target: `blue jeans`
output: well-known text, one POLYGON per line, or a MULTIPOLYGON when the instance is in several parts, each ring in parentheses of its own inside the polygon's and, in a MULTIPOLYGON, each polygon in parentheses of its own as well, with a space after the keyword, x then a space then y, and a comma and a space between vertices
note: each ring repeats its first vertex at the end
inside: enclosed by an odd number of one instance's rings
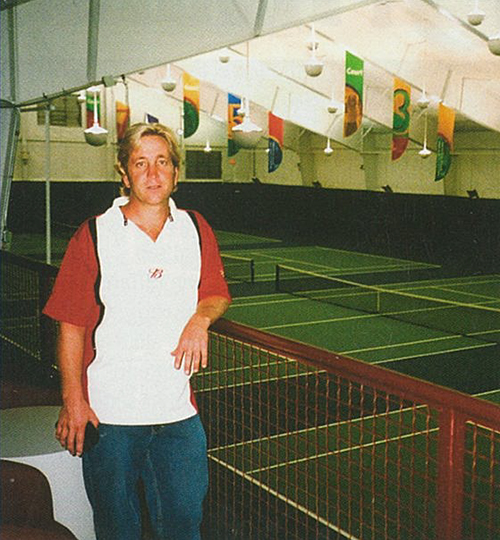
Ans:
POLYGON ((96 446, 83 455, 83 471, 86 490, 93 510, 97 540, 141 540, 141 515, 137 490, 138 480, 142 479, 152 527, 157 539, 180 540, 199 540, 202 515, 202 504, 208 488, 208 476, 205 432, 198 415, 185 420, 169 424, 146 426, 122 426, 103 424, 99 426, 100 439, 96 446))

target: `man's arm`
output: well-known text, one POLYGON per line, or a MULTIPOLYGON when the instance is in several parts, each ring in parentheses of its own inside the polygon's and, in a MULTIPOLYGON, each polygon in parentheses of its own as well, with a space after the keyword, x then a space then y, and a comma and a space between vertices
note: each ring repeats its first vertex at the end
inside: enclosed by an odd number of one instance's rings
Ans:
POLYGON ((196 312, 190 319, 186 325, 182 333, 176 348, 171 354, 176 357, 174 365, 176 369, 180 369, 184 359, 184 370, 186 374, 195 373, 199 371, 200 367, 205 368, 208 364, 208 357, 207 353, 208 345, 208 330, 211 324, 213 323, 224 314, 229 306, 230 301, 227 297, 219 296, 210 296, 199 301, 196 312))
POLYGON ((82 384, 83 358, 86 327, 77 326, 61 321, 58 336, 58 360, 61 377, 63 405, 60 412, 56 430, 56 436, 62 446, 69 450, 72 455, 81 455, 83 451, 85 428, 89 420, 97 427, 99 420, 86 401, 82 384))

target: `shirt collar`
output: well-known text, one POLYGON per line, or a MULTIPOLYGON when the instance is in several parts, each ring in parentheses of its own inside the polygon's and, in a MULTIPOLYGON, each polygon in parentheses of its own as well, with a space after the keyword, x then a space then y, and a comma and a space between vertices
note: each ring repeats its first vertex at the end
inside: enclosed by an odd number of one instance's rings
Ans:
MULTIPOLYGON (((115 199, 113 202, 112 208, 117 210, 124 221, 125 225, 127 222, 127 220, 123 213, 121 212, 120 207, 128 203, 130 197, 126 196, 122 196, 115 199)), ((177 219, 179 211, 173 199, 169 197, 169 208, 170 212, 169 216, 167 220, 169 222, 173 222, 177 219)))

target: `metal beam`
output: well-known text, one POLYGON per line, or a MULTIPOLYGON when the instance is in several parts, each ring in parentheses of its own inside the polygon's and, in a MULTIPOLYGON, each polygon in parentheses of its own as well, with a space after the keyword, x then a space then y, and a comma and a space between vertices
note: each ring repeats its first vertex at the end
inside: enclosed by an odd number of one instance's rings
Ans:
POLYGON ((254 27, 254 37, 260 36, 261 34, 265 18, 265 15, 267 10, 268 0, 259 0, 259 3, 255 20, 254 27))
POLYGON ((96 80, 97 67, 98 49, 99 28, 100 12, 100 0, 89 0, 88 36, 87 39, 87 78, 89 82, 96 80))

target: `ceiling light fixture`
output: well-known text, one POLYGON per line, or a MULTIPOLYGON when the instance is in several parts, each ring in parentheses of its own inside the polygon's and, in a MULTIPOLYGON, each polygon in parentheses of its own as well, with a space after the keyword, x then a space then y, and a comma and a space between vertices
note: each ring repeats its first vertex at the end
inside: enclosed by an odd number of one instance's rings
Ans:
POLYGON ((430 101, 428 97, 427 97, 425 88, 424 86, 421 96, 417 102, 417 106, 422 110, 427 109, 428 105, 429 107, 430 101))
POLYGON ((94 95, 94 101, 93 116, 94 122, 92 126, 84 131, 85 140, 89 144, 93 146, 100 146, 106 143, 108 131, 99 125, 99 117, 97 103, 97 93, 100 89, 97 87, 91 87, 88 91, 93 91, 94 95))
POLYGON ((310 41, 308 41, 308 47, 311 51, 311 56, 305 64, 304 67, 307 75, 311 77, 317 77, 322 73, 324 65, 323 62, 316 57, 316 52, 320 44, 316 41, 314 25, 311 25, 311 34, 310 41))
POLYGON ((78 97, 77 98, 78 103, 85 103, 86 101, 86 90, 82 89, 84 90, 80 90, 77 94, 78 97))
POLYGON ((427 147, 427 111, 425 112, 424 121, 424 142, 423 147, 419 152, 419 156, 423 159, 425 159, 429 157, 432 153, 427 147))
POLYGON ((497 34, 489 38, 488 43, 488 47, 491 53, 495 54, 496 55, 500 55, 500 33, 497 34))
POLYGON ((323 151, 326 156, 329 157, 332 155, 333 151, 332 147, 331 149, 330 139, 328 136, 327 141, 327 145, 323 151))
POLYGON ((171 68, 170 64, 167 64, 165 77, 162 80, 160 84, 164 91, 169 92, 171 92, 176 88, 177 82, 172 76, 171 73, 171 68))
POLYGON ((327 107, 327 111, 331 114, 335 114, 338 110, 338 107, 336 103, 333 98, 332 98, 327 107))
POLYGON ((221 63, 225 64, 229 62, 230 58, 230 56, 227 50, 222 50, 224 51, 221 51, 218 58, 221 63))
POLYGON ((334 98, 334 93, 332 89, 331 99, 327 106, 327 111, 331 114, 335 114, 338 110, 338 105, 334 98))
POLYGON ((311 51, 315 52, 318 48, 319 47, 319 43, 316 38, 314 24, 312 24, 311 27, 311 32, 309 40, 307 40, 306 45, 307 43, 307 48, 311 51))
POLYGON ((304 66, 307 75, 311 77, 315 77, 320 76, 323 70, 324 63, 316 57, 315 52, 313 52, 311 56, 304 66))
MULTIPOLYGON (((262 129, 251 121, 250 116, 250 101, 247 94, 243 99, 243 106, 240 110, 244 109, 244 118, 241 124, 236 125, 232 128, 233 138, 237 145, 246 149, 251 149, 256 147, 262 135, 262 129)), ((246 61, 246 74, 247 82, 246 87, 248 91, 250 85, 249 46, 249 42, 247 41, 246 46, 247 50, 246 61)))
POLYGON ((475 5, 473 10, 467 15, 467 19, 470 25, 476 26, 480 25, 483 21, 485 17, 485 12, 479 9, 478 0, 475 0, 475 5))

